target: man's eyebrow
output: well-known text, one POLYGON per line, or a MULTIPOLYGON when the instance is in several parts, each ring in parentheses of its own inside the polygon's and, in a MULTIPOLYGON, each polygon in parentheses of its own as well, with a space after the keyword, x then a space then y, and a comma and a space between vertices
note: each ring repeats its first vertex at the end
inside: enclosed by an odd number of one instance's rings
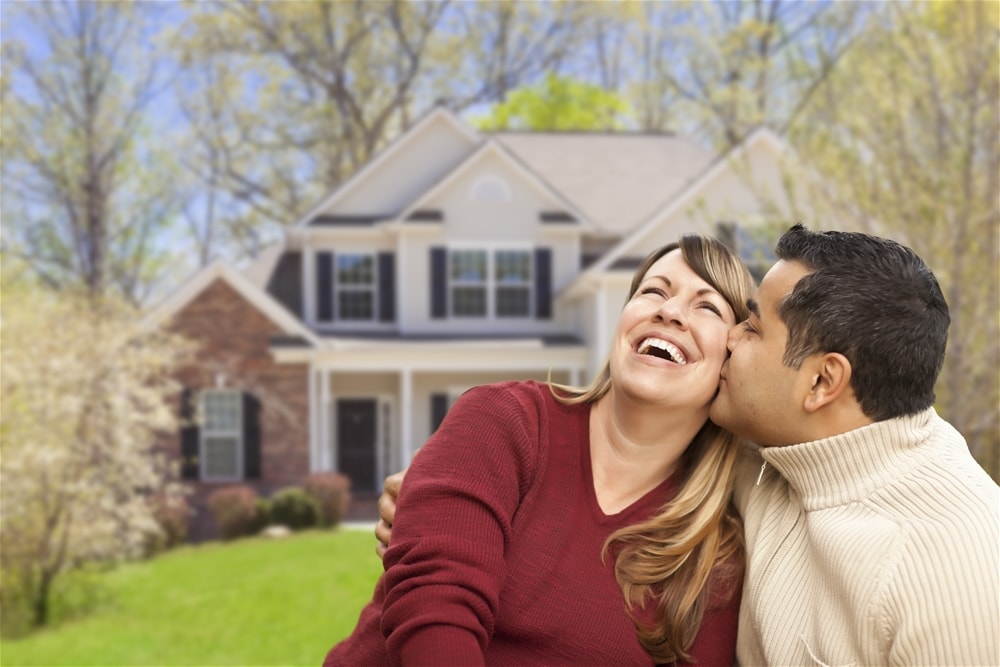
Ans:
POLYGON ((758 318, 760 318, 760 311, 759 307, 758 302, 751 298, 746 301, 747 308, 758 318))

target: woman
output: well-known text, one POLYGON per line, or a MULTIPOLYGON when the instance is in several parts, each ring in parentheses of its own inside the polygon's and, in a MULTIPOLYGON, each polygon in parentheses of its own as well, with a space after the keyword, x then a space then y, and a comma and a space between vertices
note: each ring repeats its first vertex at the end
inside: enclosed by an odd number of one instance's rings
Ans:
POLYGON ((354 633, 328 653, 325 665, 388 664, 634 664, 667 663, 732 664, 743 567, 741 528, 729 501, 738 449, 735 438, 708 421, 709 405, 716 392, 729 329, 744 318, 754 283, 743 265, 724 244, 706 237, 689 235, 652 253, 635 274, 603 372, 585 389, 532 382, 509 382, 472 389, 460 398, 412 465, 401 493, 392 545, 383 556, 386 570, 354 633))

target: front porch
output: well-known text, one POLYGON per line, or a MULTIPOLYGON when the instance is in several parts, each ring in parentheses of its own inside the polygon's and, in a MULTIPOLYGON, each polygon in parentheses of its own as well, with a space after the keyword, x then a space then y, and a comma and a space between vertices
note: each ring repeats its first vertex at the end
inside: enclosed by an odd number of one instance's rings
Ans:
POLYGON ((551 345, 535 338, 515 340, 386 341, 360 340, 330 342, 326 348, 309 359, 310 471, 336 471, 351 477, 352 520, 377 520, 376 502, 386 476, 407 467, 416 452, 439 425, 450 405, 467 389, 480 384, 527 379, 580 385, 588 358, 586 348, 578 342, 551 345))

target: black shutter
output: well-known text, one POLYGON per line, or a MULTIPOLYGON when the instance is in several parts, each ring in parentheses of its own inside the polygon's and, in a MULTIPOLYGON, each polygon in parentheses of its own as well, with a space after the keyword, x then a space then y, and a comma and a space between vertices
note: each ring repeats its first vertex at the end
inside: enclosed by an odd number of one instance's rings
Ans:
POLYGON ((448 394, 433 394, 431 397, 431 432, 436 431, 441 424, 448 410, 448 394))
POLYGON ((260 402, 254 395, 244 392, 243 397, 243 432, 244 454, 244 476, 248 479, 259 479, 261 475, 261 440, 260 417, 260 402))
POLYGON ((551 248, 536 248, 535 253, 535 295, 536 319, 549 319, 552 315, 551 303, 552 293, 551 266, 551 248))
POLYGON ((378 304, 379 322, 395 322, 395 257, 393 253, 387 252, 378 253, 378 304))
POLYGON ((447 314, 447 252, 445 247, 431 247, 430 252, 430 259, 431 269, 430 273, 431 283, 431 317, 437 319, 445 318, 447 314))
POLYGON ((180 399, 180 409, 181 427, 180 431, 181 443, 181 475, 182 479, 194 480, 198 479, 200 470, 199 461, 199 442, 200 438, 199 429, 196 419, 197 414, 196 403, 198 396, 196 392, 187 388, 183 388, 180 399))
POLYGON ((317 297, 317 319, 321 321, 330 321, 334 319, 333 304, 334 278, 333 262, 334 256, 332 252, 318 252, 316 269, 317 283, 316 293, 317 297))
POLYGON ((302 275, 302 253, 298 251, 287 251, 282 254, 269 279, 267 286, 267 292, 274 296, 278 301, 299 318, 303 318, 302 303, 303 296, 302 275))

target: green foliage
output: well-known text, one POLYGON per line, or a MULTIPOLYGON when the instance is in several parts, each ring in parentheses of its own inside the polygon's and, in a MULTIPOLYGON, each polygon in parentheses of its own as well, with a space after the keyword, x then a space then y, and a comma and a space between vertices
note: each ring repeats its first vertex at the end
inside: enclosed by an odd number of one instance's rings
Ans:
POLYGON ((939 413, 965 435, 976 458, 996 480, 1000 477, 1000 355, 997 310, 1000 294, 1000 69, 996 56, 1000 43, 998 3, 970 2, 966 3, 887 3, 804 111, 791 133, 796 150, 819 175, 809 199, 821 220, 839 221, 846 226, 889 236, 911 246, 930 266, 941 283, 952 317, 947 355, 936 389, 939 413))
POLYGON ((32 666, 36 665, 113 666, 266 665, 320 665, 327 650, 354 630, 361 608, 369 601, 382 565, 373 552, 374 539, 370 528, 362 530, 307 531, 283 540, 252 539, 183 547, 153 559, 127 565, 100 577, 101 593, 94 598, 96 605, 87 617, 57 618, 59 625, 21 640, 0 642, 4 665, 32 666))
POLYGON ((505 101, 495 106, 488 116, 472 121, 480 128, 486 130, 611 130, 622 129, 629 114, 628 104, 617 94, 588 83, 548 73, 541 85, 523 87, 510 92, 505 101))
MULTIPOLYGON (((48 597, 49 615, 48 626, 72 621, 85 617, 111 602, 107 588, 102 582, 112 568, 109 563, 90 563, 67 571, 55 580, 48 597)), ((11 589, 5 593, 2 625, 0 629, 0 638, 13 639, 27 636, 37 629, 32 613, 34 600, 24 595, 32 588, 17 580, 24 572, 15 570, 4 582, 11 589)))
POLYGON ((247 530, 247 535, 254 535, 258 534, 271 523, 271 499, 260 497, 256 501, 256 507, 254 519, 250 524, 247 530))
POLYGON ((319 513, 317 505, 313 498, 301 487, 291 486, 279 490, 271 498, 270 519, 272 523, 286 526, 294 531, 301 530, 317 526, 319 513))
POLYGON ((331 528, 338 526, 346 514, 351 498, 349 490, 350 486, 350 479, 344 475, 333 472, 311 473, 304 481, 303 486, 305 491, 315 502, 318 512, 318 523, 320 527, 331 528))

